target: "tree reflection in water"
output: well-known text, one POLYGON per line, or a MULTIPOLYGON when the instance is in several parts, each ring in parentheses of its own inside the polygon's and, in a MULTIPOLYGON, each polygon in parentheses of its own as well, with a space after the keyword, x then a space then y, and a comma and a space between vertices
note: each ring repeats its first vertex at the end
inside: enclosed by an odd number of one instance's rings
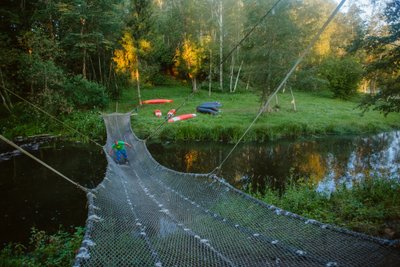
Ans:
MULTIPOLYGON (((264 143, 246 143, 239 145, 222 167, 221 176, 237 188, 243 188, 251 186, 252 190, 262 192, 267 186, 275 189, 284 190, 289 178, 295 181, 301 178, 316 185, 317 190, 329 193, 335 190, 338 185, 344 185, 351 188, 354 181, 358 181, 368 176, 377 177, 387 177, 393 179, 399 179, 400 173, 400 131, 366 136, 333 136, 320 138, 297 140, 293 141, 287 140, 264 143)), ((229 144, 197 142, 198 143, 149 144, 149 149, 158 162, 172 169, 185 172, 207 173, 214 169, 224 158, 233 146, 229 144)))

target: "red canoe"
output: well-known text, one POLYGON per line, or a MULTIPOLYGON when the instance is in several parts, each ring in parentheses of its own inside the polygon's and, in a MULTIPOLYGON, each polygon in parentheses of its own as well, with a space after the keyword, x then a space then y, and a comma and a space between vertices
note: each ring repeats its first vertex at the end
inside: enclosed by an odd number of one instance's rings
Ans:
POLYGON ((157 104, 170 103, 174 101, 170 99, 151 99, 149 100, 145 100, 140 103, 145 104, 157 104))
POLYGON ((196 117, 196 114, 183 114, 178 116, 177 116, 169 119, 168 122, 174 122, 182 120, 185 120, 196 117))

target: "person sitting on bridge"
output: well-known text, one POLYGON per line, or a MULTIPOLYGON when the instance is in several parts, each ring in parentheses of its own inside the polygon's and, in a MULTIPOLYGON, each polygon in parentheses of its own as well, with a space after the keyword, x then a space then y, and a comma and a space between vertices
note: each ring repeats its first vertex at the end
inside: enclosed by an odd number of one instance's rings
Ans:
POLYGON ((112 155, 112 150, 116 151, 115 152, 116 162, 118 163, 122 163, 121 158, 122 155, 125 163, 126 162, 128 161, 125 145, 129 147, 130 149, 132 146, 130 144, 121 140, 115 140, 109 152, 110 155, 112 155))

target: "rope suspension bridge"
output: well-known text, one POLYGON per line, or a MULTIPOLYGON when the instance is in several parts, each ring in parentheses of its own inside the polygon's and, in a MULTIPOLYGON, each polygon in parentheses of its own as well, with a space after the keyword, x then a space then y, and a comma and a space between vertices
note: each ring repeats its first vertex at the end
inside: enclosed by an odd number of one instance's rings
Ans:
MULTIPOLYGON (((400 252, 393 247, 395 242, 350 231, 303 217, 262 202, 234 188, 219 177, 217 171, 227 158, 214 170, 207 174, 183 173, 169 169, 159 164, 148 151, 145 140, 139 139, 131 129, 131 113, 114 113, 103 115, 107 131, 107 141, 103 148, 107 157, 108 165, 104 179, 96 188, 92 189, 81 186, 53 169, 58 174, 75 185, 87 195, 88 205, 88 214, 84 239, 75 259, 74 266, 247 266, 397 266, 400 262, 400 252), (125 165, 118 165, 107 153, 115 140, 123 140, 134 147, 127 150, 129 163, 125 165)), ((278 92, 311 47, 311 43, 263 107, 249 128, 254 124, 274 95, 278 92)), ((50 167, 0 135, 0 139, 15 147, 46 166, 50 167)), ((320 31, 315 40, 324 29, 344 2, 343 0, 320 31)))

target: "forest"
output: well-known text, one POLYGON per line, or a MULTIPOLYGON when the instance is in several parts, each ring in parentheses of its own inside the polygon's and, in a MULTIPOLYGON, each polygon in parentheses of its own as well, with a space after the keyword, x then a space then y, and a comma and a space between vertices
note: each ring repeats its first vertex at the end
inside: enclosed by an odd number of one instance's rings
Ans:
MULTIPOLYGON (((45 0, 41 1, 1 1, 1 58, 0 75, 1 117, 36 117, 30 112, 26 112, 21 96, 54 115, 67 115, 75 112, 104 108, 112 101, 119 98, 124 88, 134 88, 138 104, 141 100, 141 92, 143 88, 168 84, 172 81, 187 81, 194 91, 202 89, 207 90, 234 93, 241 90, 254 90, 263 102, 277 86, 295 61, 337 5, 335 1, 310 0, 300 1, 191 0, 153 1, 135 0, 105 1, 59 1, 45 0)), ((333 97, 347 99, 358 92, 366 93, 360 107, 380 110, 384 114, 399 112, 399 60, 400 56, 399 41, 399 1, 375 1, 365 2, 349 1, 322 34, 310 52, 287 82, 284 88, 309 92, 327 89, 333 92, 333 97)))
MULTIPOLYGON (((400 0, 347 0, 94 0, 2 0, 0 6, 0 135, 16 140, 42 135, 61 136, 80 141, 106 140, 106 132, 100 113, 131 112, 135 130, 139 137, 150 137, 162 122, 142 102, 150 98, 173 98, 175 103, 165 105, 168 109, 187 104, 182 110, 191 113, 197 103, 217 100, 223 102, 223 111, 216 116, 208 115, 199 116, 194 120, 169 125, 157 133, 156 140, 191 141, 217 141, 228 144, 244 141, 260 143, 277 139, 322 136, 389 132, 400 128, 400 0), (257 112, 264 114, 248 133, 257 112)), ((356 183, 352 189, 341 187, 329 198, 317 192, 312 177, 301 177, 292 170, 282 183, 282 191, 254 183, 240 189, 257 199, 303 216, 382 238, 398 239, 400 231, 399 184, 388 176, 375 180, 372 173, 366 174, 365 183, 356 183)), ((32 227, 28 245, 4 244, 0 252, 0 266, 71 266, 84 234, 83 224, 71 230, 48 233, 32 227)), ((304 169, 314 164, 320 172, 320 180, 325 176, 323 159, 318 153, 304 152, 310 145, 298 145, 294 157, 306 156, 300 167, 304 169)), ((180 161, 191 167, 200 156, 199 152, 191 150, 180 161)), ((241 153, 256 162, 263 154, 258 149, 241 153)), ((235 158, 234 167, 251 168, 241 159, 235 158)), ((77 157, 70 165, 86 164, 77 157)), ((357 153, 363 157, 368 141, 357 153)), ((0 189, 7 190, 8 183, 0 181, 0 189)), ((284 151, 278 143, 271 151, 284 151)), ((15 159, 12 171, 15 177, 17 172, 15 159)), ((345 151, 350 158, 356 154, 345 151)), ((327 152, 328 162, 333 156, 327 152)), ((4 164, 12 164, 0 158, 4 164)))

